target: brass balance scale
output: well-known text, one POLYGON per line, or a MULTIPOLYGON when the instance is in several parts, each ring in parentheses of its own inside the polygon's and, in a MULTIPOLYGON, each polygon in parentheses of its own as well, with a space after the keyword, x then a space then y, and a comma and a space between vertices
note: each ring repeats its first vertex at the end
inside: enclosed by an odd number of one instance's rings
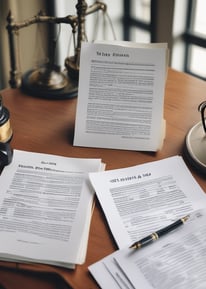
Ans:
POLYGON ((30 95, 53 99, 60 99, 71 98, 77 96, 78 88, 79 67, 80 59, 81 42, 86 40, 85 25, 85 19, 87 15, 100 11, 107 13, 107 5, 97 0, 93 5, 88 6, 85 0, 78 0, 76 6, 77 15, 69 15, 65 17, 56 17, 46 16, 41 12, 37 15, 29 19, 16 23, 10 11, 7 19, 8 23, 7 28, 9 37, 10 55, 11 66, 9 83, 12 88, 17 88, 21 87, 23 91, 27 92, 30 95), (55 39, 50 39, 50 51, 47 63, 44 64, 35 69, 31 69, 22 75, 17 63, 18 47, 18 42, 17 40, 20 30, 26 27, 38 23, 47 23, 60 24, 62 23, 70 25, 72 30, 74 47, 74 55, 70 56, 65 59, 65 70, 61 71, 60 67, 56 65, 54 59, 56 43, 55 39))

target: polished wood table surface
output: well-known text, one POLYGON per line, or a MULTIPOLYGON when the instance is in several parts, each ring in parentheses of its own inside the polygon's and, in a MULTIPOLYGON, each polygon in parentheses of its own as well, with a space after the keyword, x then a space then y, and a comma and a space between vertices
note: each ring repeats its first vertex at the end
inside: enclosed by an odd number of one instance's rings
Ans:
MULTIPOLYGON (((166 136, 163 147, 158 153, 106 149, 79 147, 73 146, 73 139, 76 103, 76 99, 58 100, 47 100, 24 95, 19 89, 6 89, 1 92, 5 106, 10 110, 11 118, 11 122, 14 134, 12 141, 13 148, 22 150, 61 155, 69 157, 92 158, 101 158, 106 164, 106 169, 115 169, 135 165, 168 157, 179 154, 182 155, 185 137, 191 127, 200 121, 200 115, 198 111, 198 104, 206 99, 206 82, 193 77, 186 74, 169 69, 165 95, 165 105, 164 114, 167 124, 166 136)), ((54 271, 61 275, 74 289, 92 289, 99 288, 88 271, 88 266, 114 251, 117 248, 115 244, 97 200, 92 220, 87 255, 85 264, 77 266, 76 270, 70 270, 44 265, 37 266, 35 270, 50 271, 54 271)), ((206 179, 196 171, 189 165, 190 170, 203 189, 206 190, 206 179)), ((3 280, 8 283, 7 288, 11 289, 20 287, 14 283, 10 284, 9 274, 8 269, 3 276, 0 269, 0 284, 3 280)), ((14 265, 19 271, 28 268, 24 265, 14 265)), ((4 261, 0 264, 4 267, 4 261)), ((5 264, 12 267, 12 264, 5 264)))

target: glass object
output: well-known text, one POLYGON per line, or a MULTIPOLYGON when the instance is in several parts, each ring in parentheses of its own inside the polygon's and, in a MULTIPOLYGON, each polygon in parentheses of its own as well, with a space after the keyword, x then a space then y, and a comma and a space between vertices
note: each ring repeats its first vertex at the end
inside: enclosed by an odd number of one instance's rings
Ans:
POLYGON ((131 16, 136 19, 139 19, 141 21, 149 24, 151 19, 150 18, 150 14, 151 0, 133 0, 131 4, 131 16))
POLYGON ((200 75, 205 78, 206 78, 206 52, 205 48, 200 47, 196 45, 191 45, 190 48, 190 65, 189 69, 192 73, 196 75, 200 75))
POLYGON ((205 30, 206 24, 206 19, 205 15, 206 7, 206 1, 204 0, 199 0, 195 1, 196 6, 194 10, 195 14, 194 15, 193 29, 192 29, 194 33, 201 34, 204 36, 206 36, 206 28, 205 30))
POLYGON ((131 30, 131 41, 133 41, 141 43, 149 43, 150 41, 150 32, 145 30, 139 29, 135 27, 132 27, 131 30))

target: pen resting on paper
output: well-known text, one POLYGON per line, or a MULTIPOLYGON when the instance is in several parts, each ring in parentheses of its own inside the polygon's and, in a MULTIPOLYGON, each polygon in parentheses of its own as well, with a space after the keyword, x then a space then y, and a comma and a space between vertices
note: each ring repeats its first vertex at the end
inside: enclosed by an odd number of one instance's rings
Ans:
POLYGON ((178 227, 182 225, 189 219, 189 215, 188 215, 184 217, 165 227, 155 232, 140 240, 134 243, 130 246, 130 248, 137 249, 139 249, 149 244, 166 234, 172 231, 178 227))

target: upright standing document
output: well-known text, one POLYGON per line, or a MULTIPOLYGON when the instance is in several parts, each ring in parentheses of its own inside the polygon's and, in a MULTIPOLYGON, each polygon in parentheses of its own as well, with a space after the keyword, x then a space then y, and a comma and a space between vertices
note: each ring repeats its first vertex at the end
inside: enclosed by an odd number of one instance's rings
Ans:
POLYGON ((156 151, 161 148, 165 133, 165 123, 163 119, 164 97, 164 93, 166 77, 167 57, 167 48, 165 44, 159 45, 139 45, 128 42, 115 42, 111 44, 103 43, 82 43, 81 51, 79 85, 74 138, 74 145, 81 146, 120 149, 152 151, 156 151))

